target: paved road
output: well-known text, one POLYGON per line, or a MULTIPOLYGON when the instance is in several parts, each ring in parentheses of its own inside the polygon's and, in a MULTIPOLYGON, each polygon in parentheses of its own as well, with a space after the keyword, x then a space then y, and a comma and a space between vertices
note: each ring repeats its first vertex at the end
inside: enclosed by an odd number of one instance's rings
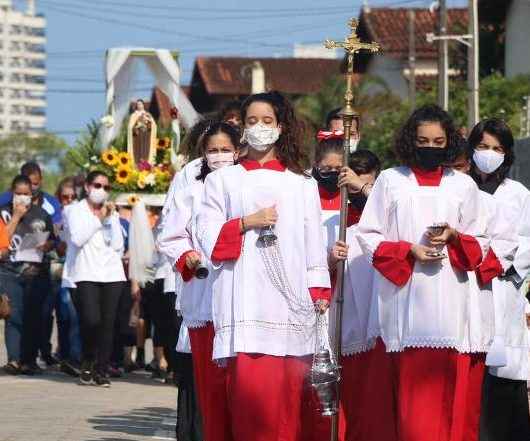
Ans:
MULTIPOLYGON (((174 440, 175 411, 177 388, 155 382, 146 372, 133 373, 127 378, 114 380, 111 389, 104 389, 93 386, 79 386, 74 379, 54 370, 37 377, 13 377, 0 373, 0 441, 135 441, 174 440)), ((3 345, 3 329, 0 329, 0 365, 5 364, 5 349, 3 345)))

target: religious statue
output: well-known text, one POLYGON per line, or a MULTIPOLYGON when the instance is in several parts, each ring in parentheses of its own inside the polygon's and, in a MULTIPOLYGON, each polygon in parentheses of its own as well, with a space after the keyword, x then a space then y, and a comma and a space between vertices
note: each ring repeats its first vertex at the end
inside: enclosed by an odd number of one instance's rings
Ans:
POLYGON ((143 100, 137 100, 135 104, 135 109, 130 118, 128 127, 127 142, 127 150, 133 159, 136 165, 143 161, 147 162, 153 166, 156 161, 156 150, 157 126, 153 117, 149 112, 145 110, 145 104, 143 100))

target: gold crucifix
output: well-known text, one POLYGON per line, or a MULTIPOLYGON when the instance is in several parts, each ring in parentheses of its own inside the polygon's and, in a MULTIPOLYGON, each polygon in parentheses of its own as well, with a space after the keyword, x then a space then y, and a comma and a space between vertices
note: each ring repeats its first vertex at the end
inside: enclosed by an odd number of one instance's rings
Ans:
MULTIPOLYGON (((350 35, 342 42, 337 42, 330 40, 325 41, 324 46, 329 49, 340 48, 344 49, 348 58, 348 67, 346 77, 346 85, 347 83, 345 98, 346 105, 341 112, 344 126, 343 165, 348 166, 351 141, 350 139, 352 123, 355 117, 359 128, 359 116, 353 107, 354 96, 353 93, 353 67, 354 55, 362 50, 367 50, 373 53, 378 52, 381 47, 376 43, 365 43, 360 40, 357 35, 357 31, 358 21, 352 18, 349 22, 349 26, 351 29, 350 35)), ((339 261, 337 267, 335 292, 334 301, 337 307, 333 309, 334 319, 334 328, 332 331, 333 350, 335 355, 335 360, 339 360, 342 352, 341 344, 342 338, 342 319, 344 296, 344 280, 345 268, 344 261, 339 261)), ((348 192, 346 186, 341 186, 341 204, 340 217, 339 240, 346 241, 346 236, 348 205, 348 192)), ((338 414, 332 416, 331 441, 338 441, 338 414)), ((339 402, 340 386, 336 391, 336 395, 335 399, 339 402)))
POLYGON ((353 102, 354 98, 353 93, 353 67, 354 55, 362 50, 367 50, 373 53, 380 51, 380 45, 374 42, 370 43, 362 42, 357 35, 358 22, 355 18, 351 18, 348 23, 351 30, 350 34, 341 42, 337 42, 329 39, 325 40, 324 45, 327 49, 343 48, 347 54, 348 60, 346 79, 347 83, 345 99, 346 105, 342 112, 344 117, 345 116, 350 119, 350 125, 354 116, 358 117, 353 107, 353 102))

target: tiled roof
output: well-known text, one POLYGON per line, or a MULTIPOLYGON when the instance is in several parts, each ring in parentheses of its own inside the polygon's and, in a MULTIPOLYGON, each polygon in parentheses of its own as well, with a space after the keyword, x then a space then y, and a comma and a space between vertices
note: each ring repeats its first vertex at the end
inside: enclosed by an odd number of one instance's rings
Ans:
MULTIPOLYGON (((409 21, 407 8, 368 8, 361 13, 361 25, 366 31, 370 39, 377 42, 381 45, 383 54, 396 58, 408 58, 409 42, 409 21)), ((426 33, 436 33, 437 14, 425 9, 415 8, 416 56, 417 60, 426 59, 433 59, 437 57, 437 44, 428 43, 426 39, 426 33)), ((449 8, 448 13, 448 33, 467 33, 468 19, 468 11, 464 8, 449 8)))
POLYGON ((331 59, 285 58, 256 58, 234 57, 197 57, 194 71, 194 82, 197 75, 201 77, 206 89, 209 94, 229 95, 247 95, 251 93, 251 65, 256 61, 260 62, 265 72, 266 90, 276 90, 289 94, 308 94, 318 92, 328 78, 340 74, 341 60, 331 59))

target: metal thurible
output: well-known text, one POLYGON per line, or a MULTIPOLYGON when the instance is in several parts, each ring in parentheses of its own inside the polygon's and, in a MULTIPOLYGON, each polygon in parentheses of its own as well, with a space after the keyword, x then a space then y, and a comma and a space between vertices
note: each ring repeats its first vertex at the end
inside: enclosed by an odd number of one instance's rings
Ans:
POLYGON ((340 379, 340 371, 339 367, 332 359, 330 350, 325 344, 324 339, 329 345, 329 336, 327 332, 327 322, 322 314, 317 310, 315 339, 316 345, 312 367, 310 372, 311 386, 315 389, 320 403, 320 411, 323 416, 333 416, 337 414, 338 410, 338 386, 340 379))

